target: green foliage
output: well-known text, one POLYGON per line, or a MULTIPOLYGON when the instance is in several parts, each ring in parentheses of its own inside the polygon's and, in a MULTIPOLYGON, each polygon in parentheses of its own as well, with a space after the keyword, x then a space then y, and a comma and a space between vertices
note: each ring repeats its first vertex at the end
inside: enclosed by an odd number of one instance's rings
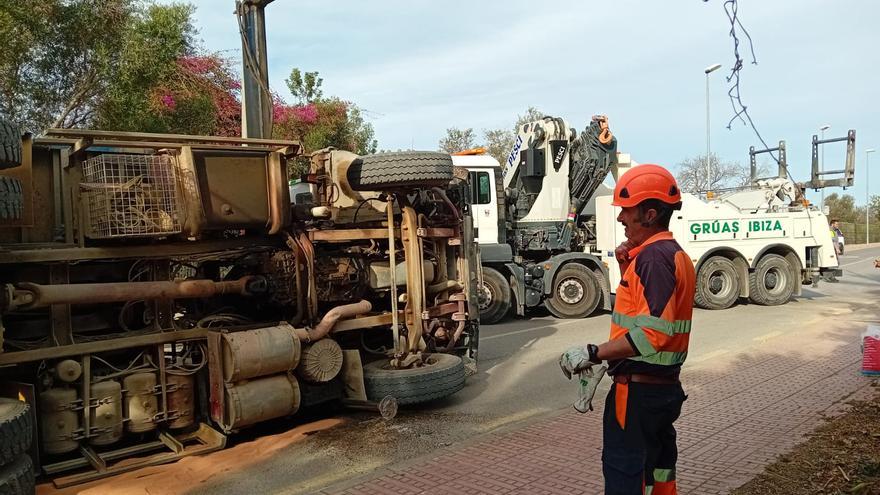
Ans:
POLYGON ((137 9, 134 0, 75 1, 48 0, 40 2, 20 2, 4 1, 0 7, 0 84, 0 111, 6 116, 23 123, 30 130, 40 130, 48 126, 67 127, 89 123, 93 118, 96 103, 107 87, 108 75, 115 68, 126 30, 137 9))
POLYGON ((825 196, 824 203, 829 210, 829 220, 836 219, 841 222, 864 222, 864 208, 856 208, 855 201, 852 195, 845 194, 841 196, 835 193, 825 196))
POLYGON ((373 126, 365 120, 362 110, 352 102, 336 97, 324 97, 321 87, 323 81, 316 72, 303 73, 295 67, 287 81, 288 87, 299 103, 294 105, 289 105, 276 96, 273 108, 274 137, 284 139, 294 139, 300 141, 307 154, 328 147, 351 151, 360 155, 376 153, 377 144, 373 126))
POLYGON ((515 123, 512 128, 504 129, 484 130, 483 133, 485 142, 484 146, 488 154, 494 157, 499 163, 504 164, 506 161, 510 152, 514 145, 520 127, 526 123, 541 119, 545 114, 534 107, 529 107, 524 114, 518 115, 515 123))
POLYGON ((318 76, 318 72, 307 72, 303 73, 299 68, 293 68, 289 78, 285 80, 290 92, 297 100, 299 104, 311 103, 322 98, 323 94, 321 87, 323 79, 318 76))
POLYGON ((114 74, 110 74, 106 95, 98 107, 96 123, 101 128, 119 130, 147 132, 188 132, 204 134, 211 132, 209 106, 205 96, 197 96, 190 101, 178 103, 181 120, 172 119, 168 114, 157 113, 150 100, 156 87, 174 78, 178 69, 177 59, 195 54, 194 39, 196 32, 191 20, 194 9, 191 5, 172 4, 168 5, 151 5, 143 12, 133 17, 126 27, 114 74))
POLYGON ((470 149, 477 147, 476 140, 476 136, 472 128, 460 129, 454 128, 448 128, 446 136, 439 141, 438 145, 438 149, 443 152, 449 153, 453 153, 470 149))

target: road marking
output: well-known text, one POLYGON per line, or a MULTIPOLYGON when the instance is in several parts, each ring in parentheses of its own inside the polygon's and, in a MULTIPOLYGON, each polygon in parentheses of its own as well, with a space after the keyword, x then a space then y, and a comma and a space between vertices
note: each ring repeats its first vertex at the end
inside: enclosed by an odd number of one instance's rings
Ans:
POLYGON ((715 358, 730 352, 728 349, 723 348, 692 358, 690 358, 686 361, 689 363, 693 363, 700 362, 715 358))
POLYGON ((581 320, 573 319, 575 320, 570 320, 555 322, 553 324, 540 326, 532 328, 528 328, 520 330, 509 332, 502 333, 486 337, 480 337, 480 341, 490 340, 498 338, 520 334, 534 331, 549 328, 561 326, 571 324, 577 323, 581 323, 581 320))
POLYGON ((866 258, 860 259, 856 261, 841 265, 839 266, 844 267, 849 266, 860 263, 877 258, 874 256, 866 258))
POLYGON ((751 340, 755 341, 759 341, 762 342, 778 336, 783 335, 783 332, 779 331, 773 331, 766 334, 756 337, 755 337, 751 340))

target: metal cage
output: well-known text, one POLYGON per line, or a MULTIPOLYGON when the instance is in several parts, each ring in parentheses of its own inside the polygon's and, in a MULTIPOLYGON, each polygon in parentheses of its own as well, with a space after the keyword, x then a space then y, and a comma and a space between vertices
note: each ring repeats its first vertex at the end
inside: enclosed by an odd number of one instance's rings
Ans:
POLYGON ((85 223, 87 237, 97 239, 128 237, 162 236, 181 232, 180 216, 178 210, 177 182, 171 157, 164 155, 101 154, 85 161, 82 167, 83 181, 80 185, 87 217, 85 223))

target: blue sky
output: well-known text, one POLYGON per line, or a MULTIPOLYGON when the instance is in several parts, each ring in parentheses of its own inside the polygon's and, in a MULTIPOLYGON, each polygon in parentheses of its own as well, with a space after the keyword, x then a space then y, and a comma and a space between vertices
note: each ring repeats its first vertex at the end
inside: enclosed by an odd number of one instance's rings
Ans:
MULTIPOLYGON (((705 67, 718 62, 724 66, 710 76, 712 150, 724 160, 748 163, 748 146, 762 147, 750 128, 737 123, 725 128, 733 114, 726 93, 734 53, 722 0, 611 1, 531 1, 277 0, 266 8, 271 87, 286 96, 284 81, 293 67, 321 72, 325 94, 343 97, 367 110, 381 149, 434 149, 448 127, 483 129, 507 127, 530 106, 563 117, 580 130, 596 112, 608 115, 621 151, 630 152, 637 161, 674 166, 684 158, 706 153, 705 67)), ((865 0, 739 0, 739 16, 754 41, 758 65, 751 65, 747 47, 743 44, 742 96, 760 132, 771 147, 784 138, 795 180, 809 180, 811 137, 823 123, 832 125, 825 137, 844 136, 847 129, 857 129, 856 185, 846 192, 865 202, 865 148, 880 148, 880 2, 865 0)), ((206 47, 239 61, 241 54, 232 0, 195 0, 196 23, 206 47)), ((826 169, 843 168, 844 145, 829 145, 825 151, 826 169)), ((872 156, 871 193, 880 195, 880 151, 872 156)))

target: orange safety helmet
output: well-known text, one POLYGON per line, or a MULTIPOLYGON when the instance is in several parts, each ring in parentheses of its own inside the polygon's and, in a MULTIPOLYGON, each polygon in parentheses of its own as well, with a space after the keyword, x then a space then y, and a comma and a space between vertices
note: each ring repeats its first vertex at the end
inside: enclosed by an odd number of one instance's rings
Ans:
POLYGON ((622 207, 633 207, 648 199, 656 199, 673 206, 675 210, 681 208, 681 194, 675 178, 666 168, 653 164, 642 164, 629 169, 618 181, 614 191, 612 205, 622 207))

